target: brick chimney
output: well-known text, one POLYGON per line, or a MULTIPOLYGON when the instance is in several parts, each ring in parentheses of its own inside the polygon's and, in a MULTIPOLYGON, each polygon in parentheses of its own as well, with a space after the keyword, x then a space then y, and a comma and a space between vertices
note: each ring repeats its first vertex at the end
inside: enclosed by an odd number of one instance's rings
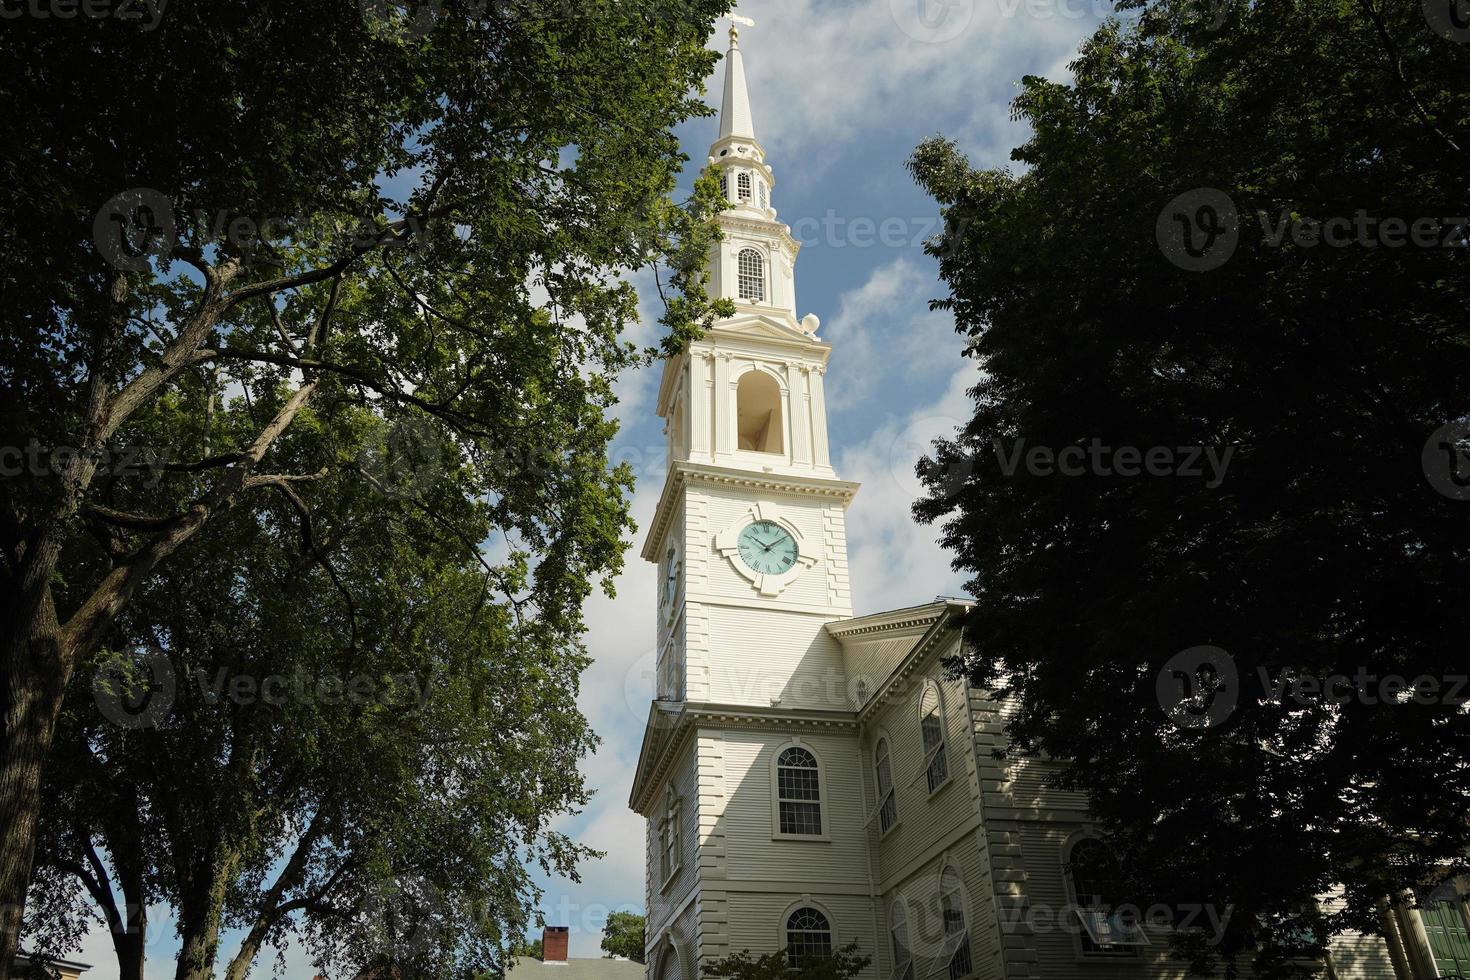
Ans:
POLYGON ((543 963, 565 963, 568 959, 569 935, 569 928, 565 926, 546 926, 543 932, 543 963))

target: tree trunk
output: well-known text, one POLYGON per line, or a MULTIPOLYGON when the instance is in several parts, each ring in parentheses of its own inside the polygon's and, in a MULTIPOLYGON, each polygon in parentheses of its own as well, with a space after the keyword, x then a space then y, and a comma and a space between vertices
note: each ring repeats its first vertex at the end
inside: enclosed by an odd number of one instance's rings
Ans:
POLYGON ((143 884, 141 866, 136 853, 120 860, 114 853, 114 862, 123 865, 119 869, 119 883, 123 892, 125 904, 122 913, 124 917, 123 930, 114 930, 113 941, 119 968, 119 980, 143 980, 146 955, 147 921, 146 895, 143 884))
POLYGON ((127 907, 127 927, 125 932, 114 932, 113 942, 118 962, 119 980, 144 980, 146 948, 146 911, 130 902, 127 907))
POLYGON ((46 578, 13 589, 4 604, 10 626, 4 639, 4 658, 0 681, 3 685, 3 741, 0 745, 0 980, 9 980, 16 950, 34 858, 44 764, 49 755, 61 704, 61 695, 70 677, 72 662, 56 622, 47 584, 54 561, 37 560, 26 563, 33 574, 39 566, 46 578))
POLYGON ((217 955, 222 911, 228 885, 233 875, 236 859, 233 854, 221 856, 210 854, 208 867, 199 869, 195 880, 198 884, 183 893, 179 910, 179 929, 182 942, 176 973, 176 980, 211 980, 217 955))

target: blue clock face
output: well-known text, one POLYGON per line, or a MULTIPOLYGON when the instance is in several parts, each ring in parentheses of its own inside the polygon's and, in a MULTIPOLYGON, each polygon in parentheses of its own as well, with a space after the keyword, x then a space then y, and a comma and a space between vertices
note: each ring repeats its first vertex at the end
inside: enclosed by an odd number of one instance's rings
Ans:
POLYGON ((794 568, 799 556, 797 544, 789 532, 775 523, 768 521, 759 521, 742 530, 738 539, 738 551, 745 564, 757 573, 777 575, 789 572, 794 568))

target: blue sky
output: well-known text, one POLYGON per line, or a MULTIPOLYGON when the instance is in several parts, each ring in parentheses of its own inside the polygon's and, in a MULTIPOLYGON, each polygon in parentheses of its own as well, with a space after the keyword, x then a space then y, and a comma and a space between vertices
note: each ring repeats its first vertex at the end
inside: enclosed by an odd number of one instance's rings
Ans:
MULTIPOLYGON (((908 513, 918 489, 911 469, 923 446, 968 415, 964 393, 976 370, 946 314, 928 311, 928 301, 944 293, 921 241, 937 230, 937 208, 914 184, 903 165, 917 142, 939 132, 957 140, 979 166, 1004 166, 1026 131, 1008 115, 1018 80, 1029 73, 1062 79, 1079 43, 1110 10, 1102 0, 742 0, 740 12, 758 23, 741 34, 757 132, 777 179, 773 204, 804 244, 797 266, 798 316, 813 312, 822 319, 821 337, 835 347, 826 381, 834 461, 840 476, 864 484, 847 517, 855 611, 860 614, 962 593, 962 583, 935 542, 936 530, 915 525, 908 513)), ((572 956, 597 956, 601 925, 609 909, 643 910, 643 821, 625 807, 652 685, 656 570, 638 558, 635 545, 613 601, 597 595, 586 607, 594 664, 585 676, 580 703, 604 742, 583 768, 596 795, 585 813, 562 820, 558 827, 609 856, 584 866, 581 883, 542 879, 546 921, 571 927, 572 956)), ((653 410, 657 371, 648 369, 620 382, 622 429, 613 451, 638 472, 634 517, 646 527, 665 475, 663 437, 653 410)), ((97 966, 87 978, 114 980, 118 972, 108 937, 95 930, 76 957, 97 966)), ((149 967, 166 972, 177 948, 166 909, 154 914, 149 967)), ((290 949, 280 966, 268 949, 252 975, 310 979, 315 972, 299 950, 290 949)), ((695 167, 702 165, 718 124, 711 118, 690 123, 679 133, 695 167)), ((718 107, 723 65, 710 80, 708 102, 718 107)), ((221 957, 231 956, 239 936, 224 936, 221 957)), ((724 51, 723 31, 710 44, 724 51)), ((651 325, 635 341, 652 341, 651 325)))

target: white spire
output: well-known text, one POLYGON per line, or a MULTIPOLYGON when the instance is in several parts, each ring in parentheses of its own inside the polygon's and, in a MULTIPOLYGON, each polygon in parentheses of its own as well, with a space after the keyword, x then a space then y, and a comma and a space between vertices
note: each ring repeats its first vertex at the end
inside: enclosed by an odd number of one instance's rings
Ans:
POLYGON ((755 134, 741 51, 739 44, 739 24, 753 26, 754 22, 747 18, 731 14, 730 46, 727 59, 719 138, 739 137, 754 140, 755 134))

